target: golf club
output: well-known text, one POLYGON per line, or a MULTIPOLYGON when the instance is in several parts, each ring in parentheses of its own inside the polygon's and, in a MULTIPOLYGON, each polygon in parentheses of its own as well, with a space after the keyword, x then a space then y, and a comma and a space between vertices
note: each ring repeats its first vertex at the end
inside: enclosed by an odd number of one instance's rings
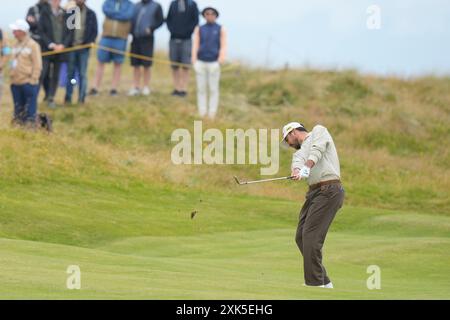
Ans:
POLYGON ((235 175, 234 178, 237 184, 239 185, 243 185, 259 183, 275 181, 286 180, 290 180, 294 177, 291 176, 275 178, 259 180, 249 181, 240 181, 235 175))

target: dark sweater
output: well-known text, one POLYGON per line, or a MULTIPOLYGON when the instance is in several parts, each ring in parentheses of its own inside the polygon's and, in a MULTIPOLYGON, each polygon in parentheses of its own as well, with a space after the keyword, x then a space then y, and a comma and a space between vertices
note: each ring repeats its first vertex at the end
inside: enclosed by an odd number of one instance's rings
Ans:
POLYGON ((30 16, 34 18, 36 22, 30 22, 26 19, 30 27, 30 34, 33 39, 38 42, 41 46, 42 48, 41 38, 39 32, 39 22, 41 14, 43 11, 49 9, 50 5, 46 2, 40 2, 35 5, 29 8, 27 15, 27 17, 30 16))
POLYGON ((181 13, 178 9, 178 0, 173 0, 170 6, 168 15, 166 21, 168 28, 171 34, 171 39, 190 39, 196 26, 199 24, 199 12, 198 7, 195 1, 189 0, 184 0, 186 4, 186 11, 181 13))
POLYGON ((87 44, 93 43, 95 42, 98 35, 98 25, 96 13, 91 9, 86 6, 85 5, 85 9, 87 9, 86 15, 86 19, 84 29, 84 33, 82 45, 87 44))
MULTIPOLYGON (((60 41, 56 41, 55 36, 57 36, 53 27, 52 20, 52 16, 53 14, 50 6, 42 11, 39 23, 39 33, 41 37, 42 50, 43 52, 50 51, 49 45, 52 43, 57 43, 60 41)), ((62 30, 62 38, 60 44, 63 44, 66 48, 71 46, 73 42, 74 35, 74 31, 69 29, 68 26, 67 21, 70 15, 66 13, 63 9, 60 9, 60 14, 57 19, 58 19, 60 26, 62 30)), ((67 58, 65 54, 59 54, 51 57, 51 58, 64 61, 67 58)))

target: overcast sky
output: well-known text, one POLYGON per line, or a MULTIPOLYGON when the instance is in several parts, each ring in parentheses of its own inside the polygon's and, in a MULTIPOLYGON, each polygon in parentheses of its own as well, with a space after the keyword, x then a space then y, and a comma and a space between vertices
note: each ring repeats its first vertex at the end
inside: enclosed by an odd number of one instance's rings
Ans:
MULTIPOLYGON (((219 21, 228 30, 230 47, 229 52, 230 58, 256 65, 282 66, 287 63, 292 66, 305 66, 336 69, 345 68, 353 68, 365 73, 375 73, 385 75, 394 74, 404 76, 431 74, 450 75, 450 1, 446 0, 279 0, 197 0, 200 8, 211 5, 217 7, 221 14, 219 21), (381 29, 371 30, 367 28, 367 8, 375 3, 381 10, 381 29)), ((35 0, 17 0, 13 2, 3 1, 0 13, 0 25, 4 28, 16 18, 23 18, 28 7, 36 2, 35 0)), ((157 33, 157 48, 166 50, 169 35, 164 25, 157 33)), ((98 13, 100 22, 104 20, 100 9, 103 0, 88 0, 88 4, 98 13)), ((166 15, 171 0, 160 0, 166 15)))

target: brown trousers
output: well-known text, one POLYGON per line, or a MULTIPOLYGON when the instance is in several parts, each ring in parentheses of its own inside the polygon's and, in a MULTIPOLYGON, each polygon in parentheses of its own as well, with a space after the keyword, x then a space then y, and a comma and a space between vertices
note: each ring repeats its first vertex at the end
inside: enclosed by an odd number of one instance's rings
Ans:
POLYGON ((330 281, 325 268, 322 263, 322 248, 329 228, 338 210, 342 207, 344 199, 344 190, 341 184, 337 183, 323 186, 317 189, 308 191, 306 195, 306 200, 301 210, 299 218, 299 222, 296 234, 296 242, 303 256, 305 284, 312 286, 327 285, 330 281))

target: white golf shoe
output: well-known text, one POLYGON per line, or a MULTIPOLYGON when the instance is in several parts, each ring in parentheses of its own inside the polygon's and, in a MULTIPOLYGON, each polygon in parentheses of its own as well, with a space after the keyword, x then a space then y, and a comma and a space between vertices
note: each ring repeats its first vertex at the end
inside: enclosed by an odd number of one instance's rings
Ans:
POLYGON ((314 286, 303 284, 303 286, 308 287, 313 287, 322 288, 333 289, 334 287, 332 283, 332 282, 327 283, 329 284, 324 285, 314 286))

